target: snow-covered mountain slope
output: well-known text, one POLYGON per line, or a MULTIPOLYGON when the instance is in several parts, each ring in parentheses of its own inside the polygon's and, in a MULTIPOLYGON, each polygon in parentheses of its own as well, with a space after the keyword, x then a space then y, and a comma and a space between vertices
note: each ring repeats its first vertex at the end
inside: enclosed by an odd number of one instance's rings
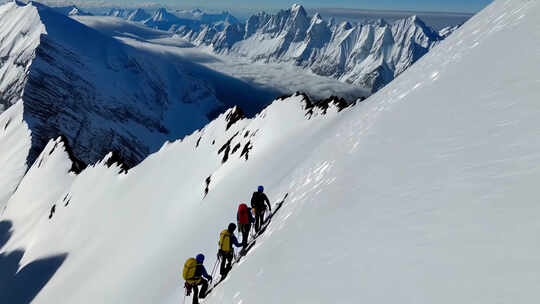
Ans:
POLYGON ((21 102, 19 102, 9 108, 0 115, 0 170, 1 174, 0 183, 0 215, 3 213, 6 202, 17 188, 28 168, 26 161, 31 145, 31 132, 23 119, 23 107, 21 102))
POLYGON ((27 286, 16 290, 9 299, 35 296, 33 303, 177 303, 182 300, 181 268, 186 258, 204 251, 209 269, 213 266, 219 232, 234 218, 238 203, 247 201, 256 185, 264 184, 273 203, 289 193, 286 202, 255 246, 204 303, 497 303, 531 303, 537 300, 540 268, 539 244, 534 241, 540 231, 536 184, 540 177, 539 82, 536 69, 540 60, 539 2, 523 0, 495 1, 389 85, 364 102, 338 113, 332 106, 324 116, 319 109, 308 120, 301 95, 273 103, 254 119, 243 119, 230 126, 227 113, 184 140, 168 144, 127 173, 118 175, 119 168, 97 164, 75 177, 67 173, 70 164, 60 142, 50 142, 10 200, 0 223, 0 265, 20 266, 27 276, 37 269, 46 280, 25 282, 13 272, 2 277, 7 286, 27 286), (204 198, 205 180, 209 178, 208 195, 204 198), (26 251, 10 259, 21 247, 26 251))
MULTIPOLYGON (((210 45, 215 52, 245 57, 256 61, 275 62, 290 62, 309 69, 319 75, 328 76, 368 88, 373 91, 378 91, 429 51, 444 38, 430 28, 416 16, 396 21, 392 25, 382 21, 366 24, 352 24, 345 22, 337 25, 324 21, 320 15, 316 14, 310 19, 302 6, 294 5, 288 10, 283 10, 274 15, 260 13, 249 18, 245 25, 229 24, 221 29, 214 26, 203 26, 201 30, 179 29, 178 33, 187 39, 198 45, 210 45)), ((446 29, 444 33, 447 37, 451 33, 451 29, 446 29)))
POLYGON ((153 13, 150 19, 144 21, 143 23, 147 26, 158 29, 163 30, 169 30, 173 25, 183 23, 187 23, 189 26, 195 22, 193 20, 185 19, 181 19, 175 15, 169 12, 164 8, 160 8, 153 13))
POLYGON ((140 8, 138 8, 133 11, 127 16, 127 20, 135 22, 142 22, 151 18, 151 15, 144 10, 140 8))
POLYGON ((219 111, 224 110, 224 106, 215 96, 214 90, 205 82, 185 74, 179 62, 157 54, 136 49, 104 35, 46 7, 36 3, 24 4, 12 2, 0 7, 1 62, 0 71, 0 99, 4 109, 18 101, 23 103, 23 118, 32 132, 32 148, 27 158, 30 166, 50 139, 63 135, 79 159, 86 164, 95 162, 111 151, 117 151, 127 166, 132 166, 160 147, 164 141, 178 139, 205 125, 219 111))

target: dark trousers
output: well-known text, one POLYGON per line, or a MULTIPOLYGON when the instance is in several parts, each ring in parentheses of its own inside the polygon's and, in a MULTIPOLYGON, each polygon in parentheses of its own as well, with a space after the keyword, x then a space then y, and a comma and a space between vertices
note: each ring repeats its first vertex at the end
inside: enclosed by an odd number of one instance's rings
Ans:
POLYGON ((264 216, 266 209, 267 208, 257 208, 255 212, 255 231, 258 232, 259 232, 264 221, 264 216))
POLYGON ((247 246, 249 234, 251 228, 251 224, 239 224, 238 227, 239 227, 239 231, 242 235, 242 244, 245 249, 247 246))
POLYGON ((220 250, 219 252, 221 260, 220 271, 221 276, 226 276, 230 270, 232 266, 231 267, 233 256, 233 252, 231 248, 231 251, 227 252, 220 250))
POLYGON ((201 280, 198 284, 194 284, 192 285, 193 291, 193 304, 197 304, 199 303, 198 300, 199 298, 203 299, 206 297, 206 293, 209 285, 207 280, 203 278, 201 278, 201 280), (201 285, 200 293, 199 291, 198 285, 201 285))

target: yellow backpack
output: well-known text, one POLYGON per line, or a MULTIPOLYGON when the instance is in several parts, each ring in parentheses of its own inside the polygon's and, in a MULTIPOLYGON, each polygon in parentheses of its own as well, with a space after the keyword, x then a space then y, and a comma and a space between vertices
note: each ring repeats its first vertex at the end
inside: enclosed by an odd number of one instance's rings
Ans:
POLYGON ((194 284, 199 282, 200 281, 200 277, 195 277, 197 267, 197 263, 196 259, 192 257, 187 259, 184 265, 183 272, 182 274, 185 281, 191 284, 194 284))
POLYGON ((230 233, 227 228, 221 232, 219 242, 219 249, 225 252, 230 252, 232 248, 231 247, 230 237, 230 233))

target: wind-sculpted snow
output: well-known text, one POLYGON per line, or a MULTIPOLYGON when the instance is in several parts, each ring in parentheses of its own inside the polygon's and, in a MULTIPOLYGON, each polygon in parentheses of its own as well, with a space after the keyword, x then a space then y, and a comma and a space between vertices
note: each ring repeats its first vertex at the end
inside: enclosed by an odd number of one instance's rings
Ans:
POLYGON ((313 110, 310 120, 304 95, 299 95, 275 101, 254 118, 237 120, 241 115, 231 110, 181 141, 170 142, 126 173, 116 165, 107 166, 112 155, 78 175, 70 174, 71 162, 62 141, 51 140, 10 199, 0 221, 0 254, 25 249, 20 266, 40 258, 67 252, 68 256, 36 297, 33 303, 177 303, 183 301, 182 267, 186 259, 200 252, 205 253, 207 270, 214 265, 219 232, 235 219, 238 204, 248 202, 257 185, 263 185, 273 204, 288 194, 287 200, 252 248, 204 303, 481 303, 533 303, 537 300, 540 264, 539 245, 535 240, 540 232, 537 183, 540 178, 539 87, 537 72, 540 44, 538 33, 540 5, 536 0, 495 1, 390 84, 365 101, 338 113, 340 103, 313 110), (247 160, 240 153, 246 145, 250 155, 247 160), (9 237, 3 237, 7 221, 9 237))
POLYGON ((164 141, 177 139, 203 126, 217 113, 225 109, 215 96, 214 90, 205 82, 185 74, 180 63, 133 48, 98 32, 37 3, 26 4, 11 3, 1 7, 0 30, 2 59, 0 101, 7 106, 22 98, 24 118, 32 133, 32 148, 27 158, 30 166, 50 139, 64 136, 77 158, 87 165, 101 159, 111 151, 116 151, 127 166, 131 167, 159 148, 164 141))
MULTIPOLYGON (((415 16, 389 24, 383 21, 369 24, 352 24, 345 22, 338 25, 328 23, 317 13, 310 19, 302 6, 296 5, 288 10, 283 10, 275 15, 260 13, 249 18, 244 26, 237 24, 230 24, 221 29, 208 25, 200 30, 185 28, 178 31, 182 36, 198 45, 210 45, 215 52, 250 58, 255 61, 274 62, 289 62, 309 69, 319 75, 332 77, 376 91, 387 84, 435 46, 443 37, 431 29, 415 16)), ((453 29, 445 29, 444 36, 448 36, 453 29)))

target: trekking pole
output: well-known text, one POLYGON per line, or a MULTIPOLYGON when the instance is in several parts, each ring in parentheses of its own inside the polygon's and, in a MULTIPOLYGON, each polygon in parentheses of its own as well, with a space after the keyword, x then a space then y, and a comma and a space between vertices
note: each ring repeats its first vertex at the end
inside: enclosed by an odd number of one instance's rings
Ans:
POLYGON ((219 253, 217 257, 217 258, 212 270, 211 275, 213 279, 213 277, 215 272, 217 268, 216 268, 219 261, 220 261, 220 258, 219 253))

